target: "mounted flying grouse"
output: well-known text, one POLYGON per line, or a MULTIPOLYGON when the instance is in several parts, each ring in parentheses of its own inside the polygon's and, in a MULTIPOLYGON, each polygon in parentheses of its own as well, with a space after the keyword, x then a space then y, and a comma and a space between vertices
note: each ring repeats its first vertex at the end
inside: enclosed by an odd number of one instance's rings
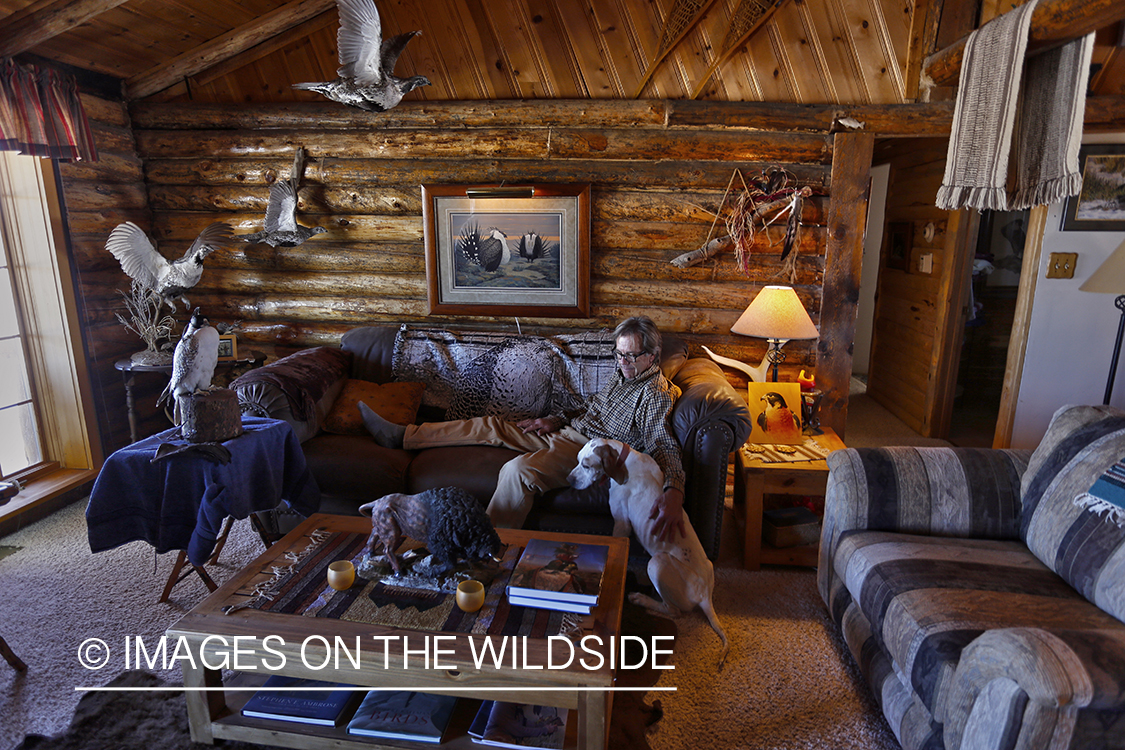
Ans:
POLYGON ((270 186, 270 194, 264 222, 264 230, 253 234, 239 236, 247 243, 264 243, 274 247, 296 247, 313 236, 327 232, 325 228, 318 226, 308 228, 297 223, 298 189, 304 167, 305 151, 302 147, 298 147, 295 152, 293 168, 290 178, 285 181, 277 180, 270 186))
POLYGON ((131 222, 125 222, 114 228, 107 239, 106 248, 117 258, 125 272, 142 286, 159 294, 172 310, 177 310, 173 300, 179 297, 187 309, 190 303, 183 294, 196 285, 201 277, 204 259, 217 249, 226 245, 232 238, 232 227, 225 222, 215 222, 204 229, 181 258, 170 262, 158 253, 155 246, 138 226, 131 222))
POLYGON ((494 226, 489 228, 486 235, 481 237, 478 226, 466 224, 462 229, 458 246, 465 257, 472 263, 482 267, 487 271, 495 271, 501 265, 509 262, 511 254, 506 235, 494 226))
POLYGON ((337 0, 340 23, 337 38, 339 66, 337 73, 339 78, 329 82, 292 84, 294 88, 314 91, 334 101, 369 111, 380 112, 390 109, 397 105, 405 95, 417 87, 431 84, 425 76, 417 75, 404 79, 393 75, 393 68, 408 42, 422 31, 402 33, 383 42, 380 16, 373 0, 337 0))
POLYGON ((181 425, 184 400, 196 391, 210 390, 218 356, 219 332, 209 324, 197 306, 175 349, 172 374, 169 382, 157 401, 157 407, 161 406, 170 398, 174 399, 173 422, 181 425))

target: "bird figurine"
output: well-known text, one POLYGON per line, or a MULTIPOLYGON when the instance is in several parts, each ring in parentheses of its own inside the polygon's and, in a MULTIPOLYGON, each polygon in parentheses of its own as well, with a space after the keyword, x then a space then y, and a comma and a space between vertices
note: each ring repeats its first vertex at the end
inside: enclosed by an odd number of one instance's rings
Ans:
POLYGON ((776 392, 766 392, 759 400, 763 407, 763 411, 757 417, 758 426, 775 442, 783 442, 800 438, 801 432, 800 418, 789 408, 783 396, 776 392))
POLYGON ((298 224, 296 217, 298 202, 298 189, 304 167, 305 151, 303 147, 298 147, 295 152, 293 168, 290 178, 284 181, 278 180, 271 185, 269 199, 264 222, 264 230, 256 233, 239 236, 244 241, 250 243, 264 243, 274 247, 294 247, 300 245, 312 236, 328 232, 325 228, 318 226, 308 227, 298 224))
POLYGON ((546 257, 549 253, 548 246, 537 233, 531 232, 521 236, 518 243, 517 252, 519 256, 524 258, 531 262, 538 258, 546 257))
POLYGON ((408 42, 422 31, 405 32, 383 42, 380 16, 373 0, 337 0, 340 22, 337 37, 339 67, 337 71, 338 77, 330 82, 301 83, 293 84, 293 88, 314 91, 334 101, 368 111, 381 112, 395 107, 407 93, 418 87, 432 83, 424 76, 417 75, 402 79, 392 74, 393 68, 408 42))
POLYGON ((176 308, 174 298, 180 298, 186 309, 191 305, 184 294, 198 283, 201 277, 204 259, 217 249, 226 245, 232 238, 232 227, 225 222, 215 222, 204 229, 181 258, 171 262, 158 253, 155 246, 138 226, 130 221, 115 226, 106 242, 106 247, 120 263, 124 272, 144 287, 157 293, 174 312, 176 308))
POLYGON ((465 257, 472 263, 481 267, 490 272, 498 269, 500 265, 508 263, 511 256, 511 251, 505 234, 495 227, 488 228, 486 235, 482 237, 478 226, 466 224, 462 229, 458 246, 465 257))
POLYGON ((170 398, 174 400, 173 420, 178 426, 182 421, 184 400, 195 392, 210 390, 218 356, 219 334, 197 306, 174 351, 172 375, 169 382, 157 401, 157 407, 163 406, 170 398))

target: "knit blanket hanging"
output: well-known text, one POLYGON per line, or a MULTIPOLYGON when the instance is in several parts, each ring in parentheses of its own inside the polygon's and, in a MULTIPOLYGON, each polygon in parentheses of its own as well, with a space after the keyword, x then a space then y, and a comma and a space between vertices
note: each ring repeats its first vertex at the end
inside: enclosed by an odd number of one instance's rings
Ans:
POLYGON ((397 334, 392 359, 392 370, 395 381, 424 382, 423 405, 443 412, 446 420, 491 416, 513 420, 574 412, 606 383, 615 371, 612 331, 602 331, 544 337, 496 332, 455 332, 442 329, 415 328, 403 325, 397 334))
POLYGON ((1049 203, 1080 193, 1082 181, 1078 163, 1089 67, 1093 48, 1093 34, 1028 59, 1025 66, 1028 33, 1037 0, 1033 0, 997 18, 970 34, 964 52, 943 183, 937 194, 937 207, 948 210, 964 208, 1016 210, 1049 203))
POLYGON ((1100 475, 1087 492, 1075 498, 1075 503, 1080 506, 1099 514, 1104 514, 1106 518, 1121 527, 1125 527, 1125 459, 1114 464, 1100 475))

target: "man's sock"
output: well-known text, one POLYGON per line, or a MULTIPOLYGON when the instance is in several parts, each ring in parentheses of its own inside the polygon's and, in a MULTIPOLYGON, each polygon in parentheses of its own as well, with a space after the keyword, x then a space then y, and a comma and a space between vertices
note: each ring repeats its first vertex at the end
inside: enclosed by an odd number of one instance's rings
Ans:
POLYGON ((365 427, 379 445, 388 448, 402 448, 405 431, 406 427, 388 421, 380 416, 364 403, 359 401, 358 405, 365 427))

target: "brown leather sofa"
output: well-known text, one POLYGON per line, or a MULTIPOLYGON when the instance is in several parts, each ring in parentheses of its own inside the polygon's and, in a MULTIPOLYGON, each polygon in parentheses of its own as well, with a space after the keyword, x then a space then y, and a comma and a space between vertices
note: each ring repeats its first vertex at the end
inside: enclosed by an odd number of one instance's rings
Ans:
MULTIPOLYGON (((357 509, 360 504, 392 492, 414 493, 443 486, 460 486, 486 504, 493 493, 501 466, 517 454, 507 449, 483 446, 449 447, 412 451, 383 448, 368 436, 340 435, 322 431, 319 426, 348 377, 380 383, 392 382, 392 358, 398 326, 370 326, 349 330, 342 338, 340 352, 326 352, 334 370, 324 363, 309 365, 316 357, 306 357, 297 385, 280 381, 270 369, 282 370, 287 358, 248 373, 230 385, 238 393, 243 412, 289 421, 301 441, 309 465, 323 495, 333 508, 357 509)), ((683 462, 687 477, 685 508, 709 557, 718 554, 729 454, 748 438, 751 422, 745 403, 711 359, 689 358, 684 341, 666 336, 661 365, 664 372, 683 392, 673 412, 673 428, 683 450, 683 462)), ((526 526, 549 531, 607 534, 613 529, 605 488, 581 493, 564 488, 539 498, 526 526)), ((421 408, 417 422, 440 420, 442 416, 421 408)))

